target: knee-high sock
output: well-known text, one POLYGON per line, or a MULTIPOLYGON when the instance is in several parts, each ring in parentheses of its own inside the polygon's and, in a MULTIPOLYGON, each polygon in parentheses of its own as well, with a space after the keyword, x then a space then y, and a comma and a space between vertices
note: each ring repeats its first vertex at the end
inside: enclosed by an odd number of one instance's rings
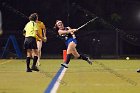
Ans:
POLYGON ((80 55, 78 58, 79 59, 87 60, 88 59, 85 55, 81 54, 80 55))
POLYGON ((30 69, 30 57, 26 57, 26 61, 27 69, 30 69))
POLYGON ((68 64, 69 64, 71 58, 71 54, 67 54, 67 57, 65 63, 68 64))
POLYGON ((37 62, 38 58, 37 56, 34 56, 33 61, 33 66, 35 66, 37 62))

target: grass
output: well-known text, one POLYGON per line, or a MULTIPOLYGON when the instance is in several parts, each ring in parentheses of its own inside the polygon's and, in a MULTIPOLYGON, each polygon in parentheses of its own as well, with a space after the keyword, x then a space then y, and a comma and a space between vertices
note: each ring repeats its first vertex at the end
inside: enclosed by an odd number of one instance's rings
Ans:
MULTIPOLYGON (((140 68, 140 64, 139 60, 96 60, 92 66, 81 60, 71 60, 71 62, 68 69, 65 74, 62 80, 64 82, 60 84, 59 90, 58 88, 58 93, 130 93, 134 92, 135 93, 139 93, 140 74, 136 73, 137 68, 140 68)), ((60 67, 60 62, 61 64, 62 60, 51 60, 49 59, 41 60, 40 72, 35 72, 29 73, 25 72, 25 67, 26 67, 25 63, 25 59, 23 60, 14 60, 12 59, 6 60, 2 59, 4 60, 0 60, 0 93, 44 93, 45 90, 60 67)))

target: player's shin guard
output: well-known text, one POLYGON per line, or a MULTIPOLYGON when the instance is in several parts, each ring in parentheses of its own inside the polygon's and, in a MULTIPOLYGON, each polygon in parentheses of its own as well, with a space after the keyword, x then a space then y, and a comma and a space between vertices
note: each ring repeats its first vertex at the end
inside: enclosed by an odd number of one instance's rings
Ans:
POLYGON ((67 54, 67 55, 65 63, 68 64, 69 64, 71 58, 71 54, 67 54))
POLYGON ((92 61, 89 59, 90 58, 83 55, 81 53, 78 59, 82 58, 82 59, 86 61, 90 64, 92 65, 92 61))
POLYGON ((27 69, 30 69, 30 57, 26 57, 26 61, 27 69))
POLYGON ((36 65, 38 58, 37 56, 34 56, 33 61, 33 66, 37 66, 36 65))

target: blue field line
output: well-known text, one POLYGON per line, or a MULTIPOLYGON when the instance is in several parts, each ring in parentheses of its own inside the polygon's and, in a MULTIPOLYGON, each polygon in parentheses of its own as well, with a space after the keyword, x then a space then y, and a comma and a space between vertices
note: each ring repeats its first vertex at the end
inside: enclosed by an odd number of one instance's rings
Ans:
POLYGON ((47 88, 44 93, 50 93, 53 87, 56 82, 60 82, 56 80, 58 79, 58 78, 62 72, 64 68, 65 67, 60 67, 60 68, 53 79, 52 80, 48 87, 47 88))

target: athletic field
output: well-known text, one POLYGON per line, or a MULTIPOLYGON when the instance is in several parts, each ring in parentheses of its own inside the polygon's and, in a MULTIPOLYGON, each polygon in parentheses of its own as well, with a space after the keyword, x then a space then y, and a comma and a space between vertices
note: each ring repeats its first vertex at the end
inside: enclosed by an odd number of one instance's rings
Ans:
MULTIPOLYGON (((140 60, 95 60, 95 61, 92 66, 82 60, 71 60, 71 62, 69 66, 61 80, 56 82, 60 84, 57 90, 57 93, 140 93, 140 73, 135 72, 140 66, 140 60)), ((12 59, 6 60, 2 59, 4 60, 0 60, 0 93, 46 93, 45 90, 47 90, 54 77, 60 68, 60 65, 62 61, 61 59, 49 60, 51 59, 45 59, 41 60, 40 72, 33 72, 29 73, 25 72, 25 67, 26 67, 25 63, 25 59, 23 60, 12 59)))

